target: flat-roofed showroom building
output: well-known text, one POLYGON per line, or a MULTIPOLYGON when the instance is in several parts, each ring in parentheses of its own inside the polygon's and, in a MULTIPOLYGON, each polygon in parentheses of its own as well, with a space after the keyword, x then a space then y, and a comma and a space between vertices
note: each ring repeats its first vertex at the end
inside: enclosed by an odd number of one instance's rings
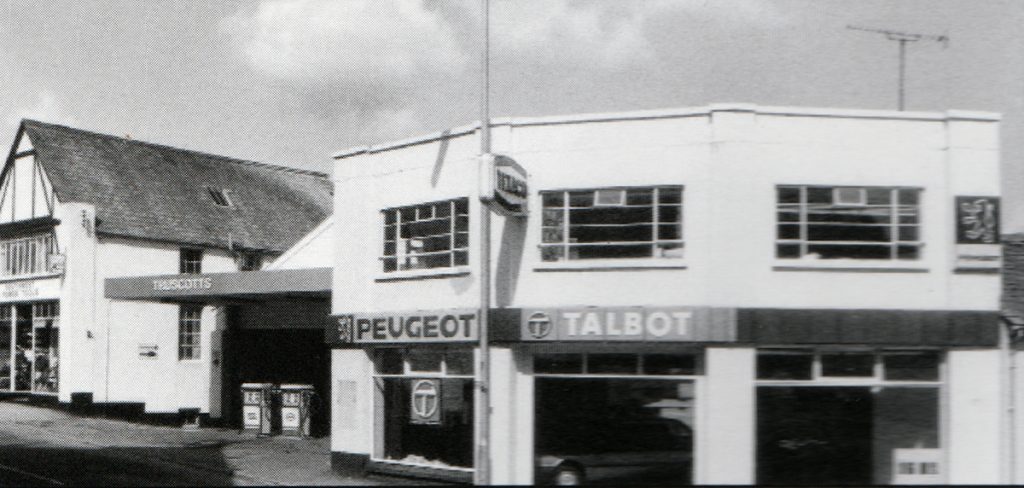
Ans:
POLYGON ((337 218, 332 304, 332 453, 336 470, 382 472, 469 481, 477 465, 474 420, 483 407, 491 409, 490 482, 514 484, 614 480, 622 482, 765 484, 1007 483, 1006 408, 1000 330, 998 116, 971 112, 934 113, 716 105, 703 108, 494 121, 494 151, 511 158, 530 174, 526 185, 506 184, 504 189, 527 197, 529 217, 494 217, 491 229, 492 277, 490 405, 477 405, 481 215, 477 130, 473 126, 336 155, 334 204, 345 216, 337 218))
POLYGON ((322 337, 330 285, 328 268, 315 271, 320 283, 303 280, 308 293, 268 300, 265 293, 258 304, 245 296, 226 296, 215 302, 202 295, 223 287, 222 273, 259 277, 274 275, 272 271, 241 271, 290 267, 309 268, 298 249, 315 242, 330 213, 331 184, 326 175, 222 157, 34 121, 22 121, 0 178, 0 393, 54 397, 62 403, 95 404, 141 414, 177 416, 180 410, 192 410, 213 418, 239 418, 238 382, 274 379, 266 364, 288 365, 302 377, 281 380, 306 383, 327 375, 327 360, 322 337), (105 279, 141 275, 165 275, 161 281, 119 287, 117 300, 105 297, 105 279), (131 301, 122 299, 155 296, 158 301, 131 301), (320 351, 320 362, 310 360, 320 351))

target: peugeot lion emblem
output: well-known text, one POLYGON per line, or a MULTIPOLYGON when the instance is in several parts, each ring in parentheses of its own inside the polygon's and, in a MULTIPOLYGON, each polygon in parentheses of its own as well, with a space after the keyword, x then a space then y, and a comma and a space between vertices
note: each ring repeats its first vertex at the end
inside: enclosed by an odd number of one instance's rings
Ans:
POLYGON ((343 316, 338 318, 338 327, 337 325, 339 342, 347 343, 352 342, 352 330, 353 320, 352 316, 343 316))

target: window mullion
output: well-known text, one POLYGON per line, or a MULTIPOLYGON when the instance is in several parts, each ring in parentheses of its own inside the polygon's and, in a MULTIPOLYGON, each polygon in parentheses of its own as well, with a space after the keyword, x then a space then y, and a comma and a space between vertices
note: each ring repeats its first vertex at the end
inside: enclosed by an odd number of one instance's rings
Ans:
POLYGON ((807 186, 801 186, 799 189, 800 193, 798 209, 800 225, 799 229, 800 235, 800 258, 807 256, 809 250, 808 241, 808 233, 807 190, 807 186))
POLYGON ((898 189, 894 188, 890 190, 890 237, 890 259, 897 260, 898 258, 899 228, 898 223, 899 214, 898 199, 898 189))
POLYGON ((652 204, 653 208, 652 213, 652 250, 651 257, 657 258, 658 245, 660 228, 660 223, 659 188, 655 187, 652 193, 652 204))
POLYGON ((569 223, 570 215, 570 209, 569 192, 565 191, 563 194, 562 208, 563 216, 562 222, 563 230, 563 244, 564 248, 563 253, 563 259, 566 261, 570 261, 570 227, 569 223))

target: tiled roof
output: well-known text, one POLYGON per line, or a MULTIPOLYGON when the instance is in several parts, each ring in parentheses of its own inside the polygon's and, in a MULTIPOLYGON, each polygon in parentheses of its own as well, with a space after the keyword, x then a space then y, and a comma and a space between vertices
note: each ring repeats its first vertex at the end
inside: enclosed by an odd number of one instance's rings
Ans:
POLYGON ((331 214, 331 182, 325 174, 246 161, 170 147, 25 119, 22 126, 60 201, 95 204, 98 219, 97 230, 99 234, 203 246, 283 252, 331 214), (232 206, 222 207, 215 204, 207 187, 228 190, 232 206))

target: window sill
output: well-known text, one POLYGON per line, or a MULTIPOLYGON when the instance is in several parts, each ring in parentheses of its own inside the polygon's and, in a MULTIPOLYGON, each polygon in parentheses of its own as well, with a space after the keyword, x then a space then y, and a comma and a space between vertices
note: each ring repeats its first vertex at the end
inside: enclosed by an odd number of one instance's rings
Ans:
POLYGON ((626 260, 589 260, 562 262, 543 262, 534 267, 534 271, 543 272, 576 271, 616 271, 639 270, 673 270, 684 269, 688 267, 685 261, 680 259, 628 259, 626 260))
POLYGON ((399 281, 426 279, 445 278, 467 276, 471 274, 471 269, 467 266, 461 266, 452 268, 441 268, 418 270, 397 271, 378 275, 374 280, 378 282, 399 281))
POLYGON ((910 262, 866 260, 855 260, 843 259, 841 260, 774 260, 772 270, 777 271, 810 271, 855 272, 926 273, 930 270, 920 261, 910 262))
POLYGON ((61 276, 61 273, 43 273, 41 274, 37 274, 25 275, 6 277, 0 277, 0 283, 34 280, 42 279, 53 278, 61 276))

